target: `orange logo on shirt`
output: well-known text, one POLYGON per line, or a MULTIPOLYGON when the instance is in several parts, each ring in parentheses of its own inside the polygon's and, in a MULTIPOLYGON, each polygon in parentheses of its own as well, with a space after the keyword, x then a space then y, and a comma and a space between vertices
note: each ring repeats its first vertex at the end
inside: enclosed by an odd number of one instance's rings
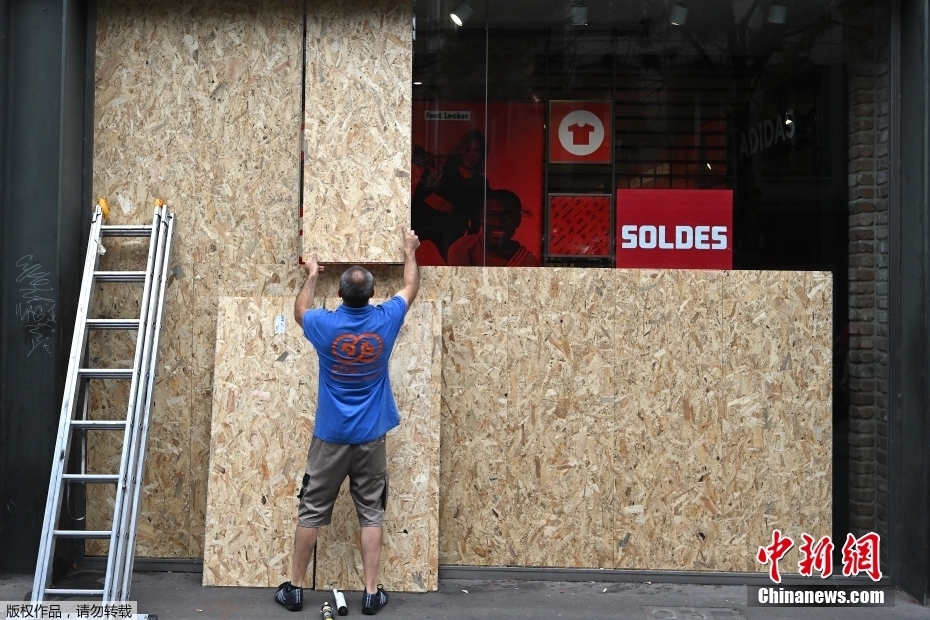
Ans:
POLYGON ((360 335, 352 334, 342 334, 333 341, 331 349, 332 354, 335 358, 354 363, 369 363, 378 359, 383 351, 383 343, 380 337, 375 333, 365 333, 360 335))

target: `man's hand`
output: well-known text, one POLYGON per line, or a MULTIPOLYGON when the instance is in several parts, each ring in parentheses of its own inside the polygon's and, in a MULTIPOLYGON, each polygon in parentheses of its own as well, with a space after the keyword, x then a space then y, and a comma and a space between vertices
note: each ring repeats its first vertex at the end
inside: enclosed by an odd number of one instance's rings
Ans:
POLYGON ((319 273, 323 272, 324 268, 318 264, 317 253, 312 253, 309 260, 303 265, 307 275, 307 279, 299 292, 295 301, 294 317, 298 324, 302 326, 304 313, 312 306, 315 289, 315 284, 319 273))
POLYGON ((312 253, 309 260, 304 263, 304 268, 308 276, 315 275, 324 271, 324 267, 318 264, 318 258, 316 253, 312 253))
POLYGON ((403 238, 404 250, 405 254, 416 251, 420 244, 419 238, 417 236, 414 231, 410 230, 403 233, 403 238))
POLYGON ((418 268, 416 261, 416 250, 420 244, 419 238, 412 230, 403 232, 403 241, 405 258, 404 273, 404 288, 397 294, 405 299, 408 308, 416 297, 419 287, 420 282, 418 268))

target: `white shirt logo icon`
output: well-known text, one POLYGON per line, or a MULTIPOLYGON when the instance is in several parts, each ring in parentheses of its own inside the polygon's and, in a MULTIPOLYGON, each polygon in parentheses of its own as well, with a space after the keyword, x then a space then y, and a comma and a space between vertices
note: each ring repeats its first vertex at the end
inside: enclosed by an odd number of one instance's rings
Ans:
POLYGON ((571 154, 577 156, 586 156, 592 154, 602 145, 605 135, 603 123, 595 114, 586 110, 576 110, 565 116, 559 125, 558 134, 562 147, 571 154))

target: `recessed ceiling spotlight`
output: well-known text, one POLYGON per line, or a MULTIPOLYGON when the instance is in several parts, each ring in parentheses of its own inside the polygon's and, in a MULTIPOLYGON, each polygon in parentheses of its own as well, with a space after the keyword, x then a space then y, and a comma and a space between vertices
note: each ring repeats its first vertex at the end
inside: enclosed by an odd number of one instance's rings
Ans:
POLYGON ((685 24, 688 14, 688 9, 677 2, 672 8, 670 12, 669 20, 672 25, 681 26, 685 24))
POLYGON ((474 12, 471 6, 466 2, 462 2, 450 13, 450 17, 457 26, 463 26, 466 21, 472 16, 474 12))
POLYGON ((588 11, 588 7, 581 5, 571 6, 571 23, 576 26, 587 26, 588 11))

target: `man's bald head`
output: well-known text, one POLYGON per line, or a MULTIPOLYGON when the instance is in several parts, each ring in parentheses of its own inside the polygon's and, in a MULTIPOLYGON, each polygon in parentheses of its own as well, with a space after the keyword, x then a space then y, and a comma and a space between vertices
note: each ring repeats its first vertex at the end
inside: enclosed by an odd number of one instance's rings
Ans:
POLYGON ((374 279, 372 274, 366 269, 357 265, 351 267, 344 272, 340 278, 339 289, 339 294, 342 299, 344 304, 349 307, 363 307, 368 305, 370 299, 374 293, 374 279))

